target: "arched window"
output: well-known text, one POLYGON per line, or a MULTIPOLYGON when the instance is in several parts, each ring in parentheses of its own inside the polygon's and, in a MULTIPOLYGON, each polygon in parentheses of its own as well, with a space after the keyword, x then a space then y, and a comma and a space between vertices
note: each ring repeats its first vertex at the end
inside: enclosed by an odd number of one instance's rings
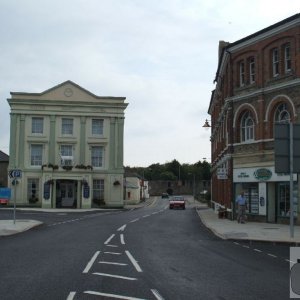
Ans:
POLYGON ((250 111, 246 111, 243 115, 241 119, 241 127, 240 125, 241 133, 241 142, 251 141, 254 140, 254 122, 252 117, 250 111))
POLYGON ((275 117, 275 124, 276 122, 283 123, 289 123, 290 121, 290 114, 288 110, 287 105, 286 103, 283 103, 279 104, 275 112, 274 119, 275 117))

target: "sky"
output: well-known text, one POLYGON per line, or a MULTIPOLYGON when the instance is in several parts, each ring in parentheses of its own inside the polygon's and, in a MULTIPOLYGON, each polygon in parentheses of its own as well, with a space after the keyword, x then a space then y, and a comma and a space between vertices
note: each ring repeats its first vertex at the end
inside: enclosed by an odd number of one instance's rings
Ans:
POLYGON ((220 40, 234 42, 253 33, 300 12, 300 2, 295 0, 288 0, 276 2, 269 0, 89 0, 0 0, 0 149, 9 155, 10 108, 7 102, 11 92, 42 92, 69 79, 92 93, 101 96, 124 96, 129 104, 125 112, 124 147, 124 165, 146 167, 154 163, 165 163, 177 159, 181 164, 186 163, 192 164, 205 159, 210 162, 210 131, 201 128, 206 119, 210 119, 208 108, 218 63, 218 44, 220 40))

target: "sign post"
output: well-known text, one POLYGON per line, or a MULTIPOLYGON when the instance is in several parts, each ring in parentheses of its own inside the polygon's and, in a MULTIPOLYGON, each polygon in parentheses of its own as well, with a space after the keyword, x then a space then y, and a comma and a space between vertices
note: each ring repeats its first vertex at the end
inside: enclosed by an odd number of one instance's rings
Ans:
POLYGON ((22 171, 18 169, 14 169, 9 171, 9 177, 14 180, 12 180, 12 184, 14 187, 14 211, 13 211, 14 225, 16 222, 16 185, 18 184, 18 180, 17 179, 22 177, 22 171))

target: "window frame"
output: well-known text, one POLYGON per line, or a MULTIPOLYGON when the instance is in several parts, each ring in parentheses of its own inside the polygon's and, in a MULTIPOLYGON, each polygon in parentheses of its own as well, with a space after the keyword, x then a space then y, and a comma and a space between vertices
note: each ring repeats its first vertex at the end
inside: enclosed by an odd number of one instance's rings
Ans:
POLYGON ((44 118, 42 117, 32 117, 31 124, 31 133, 34 135, 42 135, 44 132, 44 118), (38 121, 41 121, 41 124, 38 124, 38 121))
POLYGON ((43 144, 31 144, 30 147, 30 166, 34 167, 41 166, 42 166, 43 162, 43 144), (33 151, 35 147, 35 150, 39 148, 40 149, 40 153, 34 154, 33 151))
POLYGON ((39 190, 40 179, 38 178, 27 178, 27 200, 28 202, 30 198, 39 198, 39 190), (35 187, 33 187, 33 184, 35 184, 35 187))
POLYGON ((255 60, 254 56, 253 56, 249 58, 249 80, 250 84, 251 84, 255 83, 256 79, 255 66, 255 60))
POLYGON ((72 166, 74 163, 74 149, 73 145, 67 144, 62 144, 61 143, 59 151, 60 149, 61 166, 72 166), (67 151, 63 153, 64 150, 69 150, 67 151), (66 158, 66 159, 64 158, 65 156, 66 158), (70 150, 72 151, 69 151, 70 150))
POLYGON ((284 63, 285 73, 287 73, 291 71, 291 47, 290 43, 288 43, 284 45, 284 63))
POLYGON ((274 48, 273 50, 272 48, 272 73, 273 77, 275 77, 279 76, 279 50, 278 48, 274 48))
POLYGON ((94 168, 103 168, 104 166, 104 150, 105 152, 104 146, 98 146, 94 145, 96 146, 91 146, 91 164, 93 167, 94 168), (99 150, 101 151, 98 154, 98 156, 96 152, 94 151, 99 150))
POLYGON ((72 118, 62 118, 61 134, 65 136, 68 135, 68 136, 72 136, 74 131, 74 119, 72 118), (70 121, 70 123, 68 123, 66 122, 70 121))
POLYGON ((104 180, 104 179, 93 179, 93 202, 94 200, 98 200, 100 201, 104 200, 105 185, 104 180), (100 194, 97 194, 98 192, 100 194), (97 195, 95 196, 96 193, 97 195))
POLYGON ((240 125, 240 139, 242 143, 245 143, 250 142, 255 140, 255 124, 254 120, 250 111, 245 111, 241 118, 240 125), (253 124, 249 125, 249 121, 253 122, 251 123, 253 124))
POLYGON ((91 124, 91 128, 92 136, 103 136, 104 126, 104 120, 99 118, 92 118, 91 124), (97 120, 98 122, 99 120, 100 124, 95 124, 97 120))
POLYGON ((243 60, 239 62, 239 86, 241 87, 245 86, 245 64, 243 60))

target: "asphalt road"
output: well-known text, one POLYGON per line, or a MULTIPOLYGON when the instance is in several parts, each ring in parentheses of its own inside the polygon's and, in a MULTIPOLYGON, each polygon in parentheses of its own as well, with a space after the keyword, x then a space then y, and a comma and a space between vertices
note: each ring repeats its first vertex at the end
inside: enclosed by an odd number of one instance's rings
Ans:
MULTIPOLYGON (((96 213, 47 213, 27 212, 28 218, 44 221, 45 225, 17 235, 0 238, 1 255, 0 260, 0 300, 34 300, 127 299, 131 300, 144 299, 155 300, 248 299, 289 299, 289 264, 286 260, 289 256, 289 247, 284 245, 262 244, 249 244, 236 241, 224 241, 213 235, 201 222, 198 215, 192 205, 188 205, 186 210, 169 210, 165 199, 157 199, 151 206, 129 211, 120 211, 96 213)), ((0 210, 0 219, 9 212, 0 210)), ((19 216, 25 218, 26 214, 20 211, 19 216)))

